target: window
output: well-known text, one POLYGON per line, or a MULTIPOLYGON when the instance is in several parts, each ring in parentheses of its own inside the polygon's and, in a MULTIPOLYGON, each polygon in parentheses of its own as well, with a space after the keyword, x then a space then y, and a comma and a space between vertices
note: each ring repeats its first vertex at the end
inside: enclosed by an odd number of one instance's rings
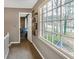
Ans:
POLYGON ((74 45, 74 10, 73 12, 74 6, 74 1, 72 0, 52 0, 48 1, 48 3, 44 5, 41 9, 41 10, 40 14, 41 13, 40 17, 41 15, 40 21, 41 19, 40 23, 41 27, 40 25, 41 30, 39 31, 41 31, 40 35, 48 41, 53 44, 58 48, 59 48, 64 51, 71 55, 73 55, 74 50, 73 45, 74 47, 73 43, 74 45))
POLYGON ((52 0, 53 4, 53 9, 59 7, 60 5, 61 0, 52 0))

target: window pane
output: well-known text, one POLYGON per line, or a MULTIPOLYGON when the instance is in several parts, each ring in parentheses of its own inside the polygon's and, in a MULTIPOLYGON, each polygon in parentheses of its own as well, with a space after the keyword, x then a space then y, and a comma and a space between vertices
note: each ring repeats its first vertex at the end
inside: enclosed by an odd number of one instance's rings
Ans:
POLYGON ((58 6, 60 6, 60 4, 61 0, 58 0, 58 6))
POLYGON ((62 0, 62 5, 69 2, 74 1, 72 0, 62 0))
POLYGON ((64 21, 61 21, 61 27, 60 25, 61 34, 64 34, 64 21))
POLYGON ((43 16, 43 21, 46 21, 46 13, 44 13, 43 16))
POLYGON ((43 36, 46 40, 47 38, 47 34, 46 30, 47 28, 46 24, 48 23, 44 22, 43 23, 43 36))
POLYGON ((51 22, 47 22, 46 26, 46 30, 47 32, 51 32, 52 31, 52 27, 51 22))
POLYGON ((67 20, 67 27, 70 28, 74 28, 74 20, 73 19, 71 20, 67 20))
POLYGON ((62 19, 61 17, 62 20, 66 19, 65 14, 66 14, 65 10, 65 6, 60 7, 62 8, 62 19))
POLYGON ((53 17, 52 15, 52 11, 51 11, 47 13, 47 21, 52 21, 53 17))
POLYGON ((53 0, 53 8, 56 8, 57 6, 57 0, 53 0))
POLYGON ((51 6, 47 8, 47 12, 48 11, 52 10, 52 6, 51 6))
POLYGON ((60 8, 56 8, 58 9, 54 9, 53 12, 53 20, 60 20, 60 8))
POLYGON ((68 4, 65 6, 66 11, 66 15, 67 19, 72 19, 73 17, 73 3, 72 2, 68 4))
POLYGON ((46 31, 47 27, 47 22, 44 22, 44 31, 46 31))
POLYGON ((44 22, 42 22, 42 26, 43 34, 42 32, 44 38, 45 27, 46 28, 45 26, 47 24, 44 22))
POLYGON ((54 33, 58 33, 59 35, 60 31, 60 21, 56 22, 57 21, 53 22, 53 26, 52 24, 53 28, 52 26, 52 32, 54 33))
POLYGON ((47 3, 47 7, 52 7, 52 1, 51 0, 47 3))
POLYGON ((45 31, 44 29, 45 33, 44 35, 45 39, 48 39, 48 41, 52 42, 52 34, 51 36, 52 27, 51 22, 46 22, 45 25, 45 31))
POLYGON ((40 21, 40 36, 43 36, 42 32, 43 34, 43 29, 42 31, 43 27, 42 29, 43 25, 42 27, 42 21, 40 21))
POLYGON ((57 47, 61 47, 61 39, 60 34, 52 34, 52 44, 53 42, 56 46, 57 44, 57 47))
POLYGON ((60 1, 62 0, 53 0, 53 8, 55 8, 59 6, 60 6, 60 1))
POLYGON ((58 8, 57 13, 57 20, 60 20, 60 8, 58 8))
POLYGON ((64 6, 62 6, 62 18, 60 19, 73 19, 74 17, 73 13, 74 15, 74 11, 73 7, 74 9, 73 2, 72 2, 68 4, 67 4, 64 6))
POLYGON ((46 5, 44 5, 43 9, 43 13, 46 13, 46 5))
MULTIPOLYGON (((61 21, 61 35, 64 35, 70 37, 74 37, 74 29, 75 28, 71 27, 71 23, 70 26, 67 26, 67 23, 69 22, 61 21)), ((69 21, 68 19, 67 21, 69 21)))
POLYGON ((50 11, 46 14, 49 16, 52 16, 52 11, 50 11))
POLYGON ((52 34, 48 32, 47 36, 48 34, 48 41, 52 42, 52 34))
POLYGON ((65 35, 69 37, 72 37, 73 39, 74 35, 74 29, 72 28, 67 28, 66 31, 65 35))
POLYGON ((47 39, 48 38, 47 35, 48 34, 45 30, 44 33, 44 38, 47 39))
POLYGON ((54 9, 53 12, 53 20, 57 20, 56 13, 56 9, 54 9))
POLYGON ((52 40, 54 44, 55 44, 59 47, 61 47, 60 34, 60 21, 55 21, 53 22, 52 33, 52 40))
POLYGON ((62 45, 62 49, 67 52, 71 54, 72 55, 74 51, 74 47, 73 49, 74 45, 74 42, 72 38, 70 38, 62 36, 62 43, 63 41, 62 45))

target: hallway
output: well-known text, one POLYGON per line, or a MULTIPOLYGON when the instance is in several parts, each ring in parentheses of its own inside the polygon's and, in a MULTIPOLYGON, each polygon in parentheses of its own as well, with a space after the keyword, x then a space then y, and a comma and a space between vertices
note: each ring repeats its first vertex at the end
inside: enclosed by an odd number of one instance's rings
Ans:
POLYGON ((10 46, 10 49, 9 54, 7 58, 8 59, 43 59, 41 57, 36 50, 32 44, 27 40, 25 40, 23 39, 20 44, 15 44, 10 46))
POLYGON ((19 0, 21 1, 15 0, 5 0, 4 5, 4 34, 7 33, 5 36, 4 45, 5 49, 4 52, 5 56, 4 57, 8 59, 74 59, 74 0, 19 0), (28 40, 24 40, 24 38, 26 38, 27 36, 28 40), (20 44, 20 40, 21 38, 21 42, 20 44), (11 45, 11 46, 8 45, 12 44, 11 45), (9 51, 9 55, 8 53, 9 51))

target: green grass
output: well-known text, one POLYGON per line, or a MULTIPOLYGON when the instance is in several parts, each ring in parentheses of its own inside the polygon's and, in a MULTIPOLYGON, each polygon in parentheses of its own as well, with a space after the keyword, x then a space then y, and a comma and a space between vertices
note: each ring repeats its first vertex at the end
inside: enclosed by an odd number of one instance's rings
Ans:
POLYGON ((51 43, 52 41, 52 35, 50 34, 48 34, 48 39, 51 43))
POLYGON ((60 41, 61 38, 59 34, 55 35, 53 37, 53 43, 55 44, 59 41, 60 41))
POLYGON ((57 35, 45 34, 44 37, 46 40, 48 37, 48 41, 53 42, 55 45, 59 40, 60 42, 60 35, 58 33, 57 35))

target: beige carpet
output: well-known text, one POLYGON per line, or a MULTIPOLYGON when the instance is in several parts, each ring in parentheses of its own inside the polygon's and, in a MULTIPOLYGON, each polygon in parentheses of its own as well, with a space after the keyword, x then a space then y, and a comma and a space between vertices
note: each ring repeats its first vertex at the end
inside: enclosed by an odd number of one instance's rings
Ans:
POLYGON ((32 44, 27 40, 23 40, 25 39, 21 40, 21 43, 19 44, 11 45, 8 57, 6 58, 9 59, 43 59, 41 57, 36 50, 32 44))

